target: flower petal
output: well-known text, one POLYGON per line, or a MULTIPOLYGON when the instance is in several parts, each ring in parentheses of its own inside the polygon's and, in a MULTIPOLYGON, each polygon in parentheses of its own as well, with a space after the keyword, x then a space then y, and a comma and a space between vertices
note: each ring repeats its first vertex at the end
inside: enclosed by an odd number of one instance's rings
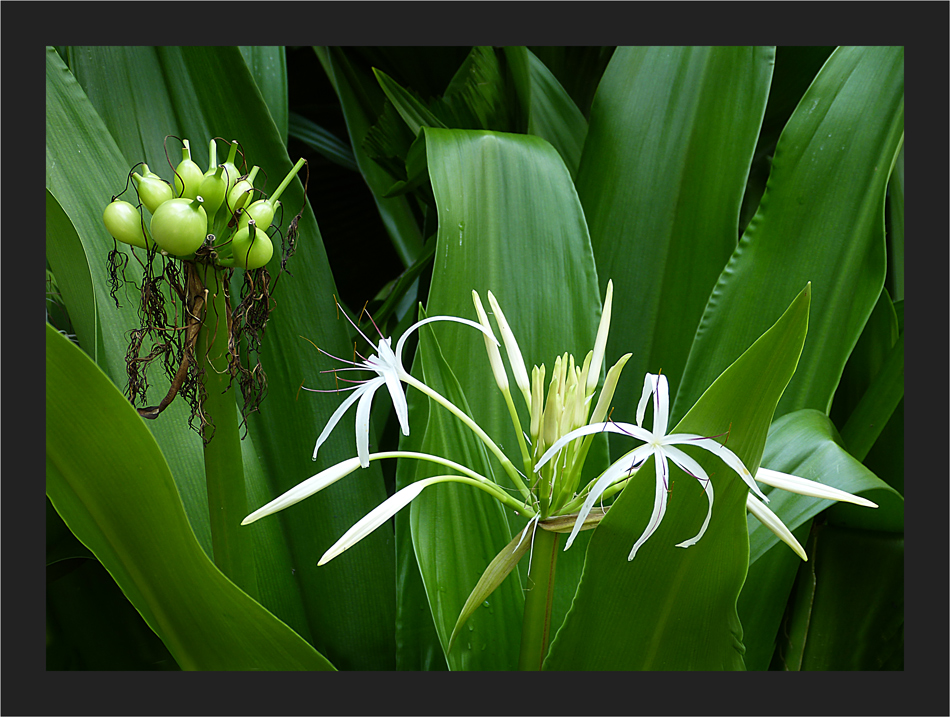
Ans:
POLYGON ((708 508, 706 517, 700 531, 692 538, 681 543, 676 546, 686 548, 695 544, 702 538, 710 523, 714 499, 714 493, 711 480, 701 465, 689 456, 675 447, 667 445, 662 448, 669 458, 682 469, 696 478, 703 487, 708 500, 708 508))
POLYGON ((679 444, 689 444, 696 445, 716 455, 739 475, 749 488, 762 500, 766 503, 770 501, 756 484, 750 472, 736 454, 726 447, 711 438, 690 434, 671 434, 663 439, 664 445, 679 444))
POLYGON ((650 521, 647 527, 634 545, 628 557, 628 561, 632 561, 641 546, 649 539, 659 526, 665 514, 667 501, 668 465, 665 453, 661 449, 654 452, 656 468, 655 502, 650 521))
POLYGON ((366 468, 369 464, 369 426, 372 401, 376 390, 385 382, 385 378, 371 380, 372 388, 364 393, 359 401, 356 414, 356 435, 357 453, 362 467, 366 468))
POLYGON ((360 386, 341 403, 331 416, 322 432, 318 438, 313 453, 313 460, 316 460, 319 448, 325 441, 348 408, 355 403, 368 391, 374 390, 383 383, 383 378, 374 378, 364 383, 360 386))
POLYGON ((425 324, 437 321, 451 321, 464 324, 475 328, 483 332, 498 346, 499 343, 492 332, 476 322, 471 320, 452 316, 436 316, 423 319, 410 326, 402 335, 398 341, 394 352, 397 362, 401 370, 403 370, 401 361, 402 351, 405 342, 410 333, 425 324))
POLYGON ((397 492, 371 511, 350 528, 320 559, 317 566, 322 566, 361 540, 383 524, 415 498, 424 488, 435 482, 441 482, 446 479, 443 475, 418 481, 407 486, 397 492))
POLYGON ((645 377, 641 397, 638 403, 636 417, 637 425, 642 426, 643 420, 645 413, 646 407, 654 391, 653 375, 648 373, 645 377))
POLYGON ((610 432, 624 434, 638 439, 647 442, 653 439, 653 435, 647 430, 635 425, 610 421, 610 422, 590 424, 576 429, 564 435, 552 444, 542 456, 535 466, 536 471, 566 445, 571 441, 582 436, 603 432, 610 432))
POLYGON ((334 483, 359 468, 360 464, 358 458, 351 458, 336 464, 305 480, 280 496, 247 516, 240 524, 247 525, 267 515, 277 512, 297 503, 334 483))
POLYGON ((574 526, 564 548, 565 551, 571 546, 580 531, 587 516, 592 509, 596 501, 607 488, 618 480, 636 464, 649 456, 651 450, 649 446, 641 446, 623 457, 607 468, 594 484, 591 489, 577 516, 574 526), (644 448, 648 449, 643 457, 633 455, 644 448))
POLYGON ((852 503, 866 507, 878 508, 877 504, 839 489, 800 477, 760 467, 756 474, 756 480, 771 486, 802 495, 852 503))
POLYGON ((654 388, 654 405, 653 434, 660 436, 665 436, 668 428, 669 412, 669 392, 668 381, 665 375, 660 374, 653 376, 654 388))
MULTIPOLYGON (((509 385, 507 376, 498 346, 497 342, 492 335, 491 338, 487 332, 485 337, 485 343, 491 367, 496 383, 501 391, 505 394, 509 389, 509 385)), ((477 291, 473 290, 472 296, 479 323, 484 329, 490 332, 490 326, 487 315, 484 309, 477 291)))
POLYGON ((398 362, 390 347, 391 339, 388 338, 380 341, 377 350, 379 357, 387 368, 379 368, 375 369, 385 380, 403 435, 409 436, 408 409, 407 402, 400 378, 398 362))
POLYGON ((803 548, 788 528, 775 513, 750 493, 747 496, 747 508, 759 521, 796 552, 803 560, 808 561, 807 555, 803 548))

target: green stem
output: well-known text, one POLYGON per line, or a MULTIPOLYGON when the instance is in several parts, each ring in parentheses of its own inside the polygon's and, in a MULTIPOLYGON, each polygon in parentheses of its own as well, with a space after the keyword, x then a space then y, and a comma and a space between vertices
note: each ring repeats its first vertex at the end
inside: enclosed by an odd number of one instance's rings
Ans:
POLYGON ((257 598, 256 574, 249 531, 241 531, 241 520, 248 514, 245 480, 234 391, 230 384, 228 344, 229 340, 228 311, 225 294, 226 274, 209 267, 197 267, 208 294, 204 320, 198 336, 195 359, 204 371, 202 380, 206 394, 202 408, 206 417, 214 426, 205 428, 206 434, 211 434, 204 447, 204 457, 214 561, 220 570, 250 596, 257 598))
POLYGON ((531 493, 525 485, 512 462, 475 421, 440 394, 412 376, 409 372, 402 371, 400 377, 403 382, 414 387, 424 393, 451 412, 475 433, 498 459, 516 487, 527 501, 531 499, 531 493))
POLYGON ((557 549, 559 534, 536 528, 533 538, 531 563, 528 575, 522 629, 521 650, 519 660, 519 670, 533 671, 540 670, 548 648, 552 601, 553 597, 555 568, 558 554, 557 549))

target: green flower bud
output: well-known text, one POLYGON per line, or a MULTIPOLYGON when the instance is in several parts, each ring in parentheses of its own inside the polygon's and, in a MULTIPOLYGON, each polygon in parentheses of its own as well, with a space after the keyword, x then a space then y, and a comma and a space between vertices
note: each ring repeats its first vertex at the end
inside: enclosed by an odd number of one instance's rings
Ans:
POLYGON ((143 165, 144 176, 137 173, 132 173, 132 178, 136 185, 140 199, 152 215, 161 204, 173 198, 174 193, 171 187, 156 175, 148 170, 147 165, 143 165))
POLYGON ((176 169, 175 184, 175 196, 182 198, 193 199, 198 196, 200 184, 204 176, 204 174, 198 165, 191 158, 189 141, 186 138, 182 151, 183 159, 176 169))
POLYGON ((203 199, 200 195, 193 200, 182 198, 173 199, 163 203, 152 217, 150 227, 153 240, 167 253, 177 256, 186 256, 194 253, 204 243, 207 233, 207 215, 202 207, 203 199))
POLYGON ((232 250, 236 266, 250 270, 258 268, 267 264, 273 255, 273 246, 271 240, 265 232, 256 230, 256 222, 250 220, 247 226, 238 230, 235 234, 232 241, 232 250))
POLYGON ((142 248, 147 248, 153 244, 145 234, 141 216, 138 209, 127 201, 117 200, 107 205, 103 213, 103 221, 110 234, 118 241, 142 248))

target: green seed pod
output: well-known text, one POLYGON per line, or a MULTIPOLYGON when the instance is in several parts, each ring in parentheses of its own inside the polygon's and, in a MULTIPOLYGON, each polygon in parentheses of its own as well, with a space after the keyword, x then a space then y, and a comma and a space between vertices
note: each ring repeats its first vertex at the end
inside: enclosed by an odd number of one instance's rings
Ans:
POLYGON ((182 198, 173 199, 163 203, 152 217, 150 226, 153 240, 167 253, 177 256, 186 256, 194 253, 204 243, 207 233, 207 215, 202 207, 203 199, 200 195, 193 200, 182 198))
POLYGON ((254 166, 246 179, 239 180, 229 192, 228 197, 228 205, 229 209, 232 213, 243 208, 253 193, 253 182, 259 170, 259 166, 254 166))
POLYGON ((239 221, 239 228, 243 229, 247 226, 250 219, 254 219, 258 227, 265 228, 270 226, 277 208, 279 207, 280 203, 275 201, 272 205, 272 199, 262 199, 254 202, 244 210, 239 221))
POLYGON ((203 207, 209 217, 213 218, 224 201, 227 190, 227 183, 223 175, 224 169, 224 165, 219 165, 215 172, 210 171, 205 174, 200 184, 199 193, 204 199, 203 207))
POLYGON ((145 172, 144 176, 134 172, 132 178, 136 185, 140 198, 150 213, 154 214, 157 208, 163 203, 173 198, 174 192, 170 186, 153 173, 149 172, 145 164, 143 168, 145 172))
POLYGON ((273 244, 265 232, 256 230, 256 224, 252 219, 247 226, 238 230, 232 239, 232 250, 236 266, 250 270, 265 266, 273 255, 273 244))
POLYGON ((186 138, 182 151, 183 159, 176 169, 175 184, 175 193, 176 197, 192 199, 198 196, 200 184, 204 176, 204 174, 198 165, 191 159, 190 146, 186 138))
POLYGON ((118 241, 142 248, 146 248, 152 244, 147 238, 142 222, 142 218, 138 210, 127 201, 117 200, 107 205, 103 213, 103 221, 110 234, 118 241))

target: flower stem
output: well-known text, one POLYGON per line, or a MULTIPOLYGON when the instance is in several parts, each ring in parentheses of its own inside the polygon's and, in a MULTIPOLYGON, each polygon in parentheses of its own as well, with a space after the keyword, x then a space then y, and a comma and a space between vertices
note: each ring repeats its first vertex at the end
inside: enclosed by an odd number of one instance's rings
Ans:
POLYGON ((557 547, 559 534, 536 528, 533 538, 531 566, 528 574, 522 630, 521 650, 519 660, 519 670, 533 671, 540 670, 548 649, 551 612, 553 598, 555 570, 558 552, 557 547))
POLYGON ((475 433, 498 459, 516 487, 527 501, 531 499, 531 493, 525 485, 512 462, 478 424, 450 401, 407 372, 402 372, 400 377, 403 382, 414 387, 424 393, 451 412, 475 433))
POLYGON ((215 425, 205 427, 204 458, 214 562, 223 573, 250 596, 257 598, 256 574, 249 531, 241 531, 241 520, 248 513, 245 481, 235 400, 228 367, 229 315, 225 292, 226 274, 207 266, 197 267, 208 294, 208 302, 198 340, 195 359, 204 371, 202 379, 205 392, 202 409, 207 419, 215 425))

